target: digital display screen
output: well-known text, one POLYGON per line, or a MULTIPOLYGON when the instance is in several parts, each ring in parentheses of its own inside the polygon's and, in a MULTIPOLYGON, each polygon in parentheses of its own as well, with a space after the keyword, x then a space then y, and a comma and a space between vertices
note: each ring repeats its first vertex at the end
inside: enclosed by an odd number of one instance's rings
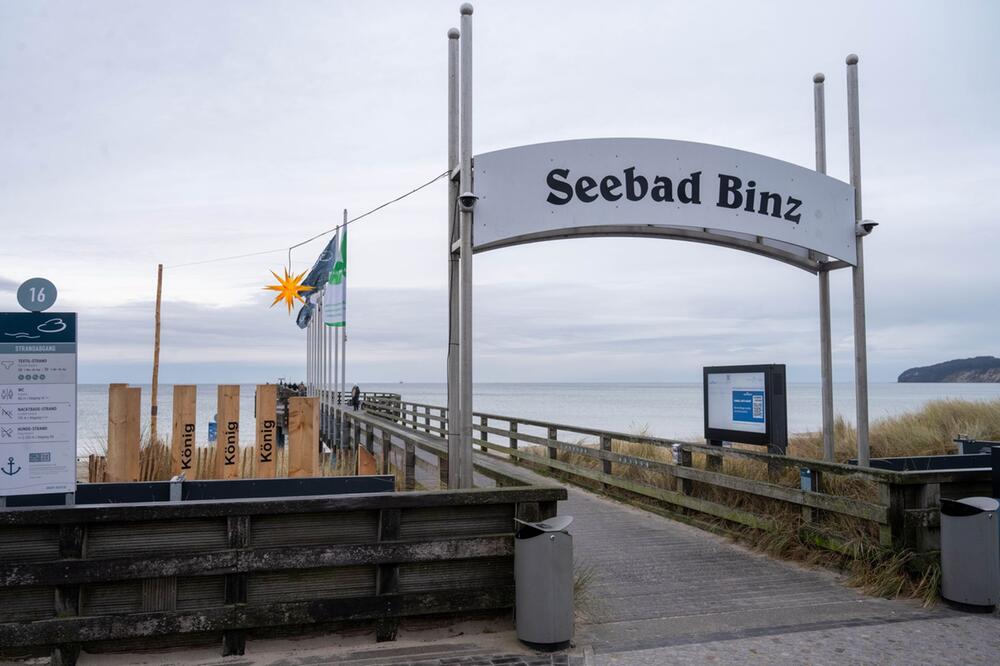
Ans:
POLYGON ((766 413, 765 372, 742 372, 740 373, 709 373, 706 378, 707 412, 707 424, 709 428, 724 430, 763 434, 767 432, 766 413))

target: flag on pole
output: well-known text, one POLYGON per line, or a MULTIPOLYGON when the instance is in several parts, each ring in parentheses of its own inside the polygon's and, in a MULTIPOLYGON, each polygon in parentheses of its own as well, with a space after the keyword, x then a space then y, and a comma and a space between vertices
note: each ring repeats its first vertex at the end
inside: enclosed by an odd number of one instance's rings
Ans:
POLYGON ((325 290, 323 306, 324 322, 327 326, 342 327, 346 325, 346 287, 347 265, 347 231, 344 227, 337 232, 335 245, 336 249, 332 269, 329 274, 328 283, 325 290))

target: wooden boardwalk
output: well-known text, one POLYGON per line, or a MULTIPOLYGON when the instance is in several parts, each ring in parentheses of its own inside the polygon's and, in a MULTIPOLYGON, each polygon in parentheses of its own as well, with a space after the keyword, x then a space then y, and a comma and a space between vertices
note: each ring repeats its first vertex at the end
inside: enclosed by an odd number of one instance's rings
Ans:
MULTIPOLYGON (((628 653, 653 655, 648 663, 671 663, 674 652, 685 649, 688 659, 700 658, 699 651, 748 639, 787 640, 787 636, 806 636, 813 632, 860 631, 869 643, 919 625, 924 635, 940 631, 942 656, 961 654, 968 644, 957 645, 946 637, 955 632, 954 623, 972 623, 983 651, 1000 650, 1000 624, 996 617, 970 617, 941 606, 923 609, 917 602, 874 598, 850 588, 834 573, 767 557, 711 533, 557 481, 477 450, 476 464, 537 484, 558 484, 567 487, 568 500, 559 504, 559 514, 571 515, 577 570, 590 572, 592 578, 581 605, 574 644, 596 656, 597 663, 631 663, 628 653)), ((443 439, 396 425, 385 425, 403 436, 422 439, 430 449, 444 446, 443 439)), ((925 655, 917 654, 912 657, 919 662, 925 655)), ((875 653, 870 662, 880 661, 875 653)), ((854 662, 868 662, 863 656, 854 662)))

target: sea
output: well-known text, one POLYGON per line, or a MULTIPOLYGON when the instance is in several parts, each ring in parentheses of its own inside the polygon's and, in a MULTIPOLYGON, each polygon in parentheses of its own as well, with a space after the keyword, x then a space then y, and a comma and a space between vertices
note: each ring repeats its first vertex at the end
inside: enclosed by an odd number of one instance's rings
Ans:
MULTIPOLYGON (((695 440, 703 435, 702 384, 696 383, 480 383, 474 385, 474 408, 478 411, 576 426, 623 432, 644 431, 651 436, 695 440)), ((1000 383, 949 384, 945 383, 874 383, 869 386, 869 412, 872 420, 918 410, 930 401, 945 399, 984 401, 1000 399, 1000 383)), ((78 453, 82 455, 103 451, 107 430, 108 384, 80 384, 78 391, 78 453)), ((788 388, 788 426, 791 434, 821 429, 820 385, 816 383, 789 383, 788 388)), ((446 385, 442 383, 361 383, 361 391, 398 393, 407 401, 442 406, 446 405, 446 385)), ((207 441, 208 425, 216 413, 217 385, 198 385, 197 397, 198 441, 207 441)), ((850 383, 836 383, 834 387, 834 411, 851 423, 855 420, 854 386, 850 383)), ((172 412, 172 386, 161 384, 159 388, 158 427, 162 436, 169 432, 172 412)), ((255 384, 241 385, 241 424, 253 424, 255 384)), ((148 431, 151 393, 150 385, 132 385, 142 388, 142 429, 148 431)), ((245 444, 251 444, 255 429, 245 426, 240 430, 247 434, 245 444)))

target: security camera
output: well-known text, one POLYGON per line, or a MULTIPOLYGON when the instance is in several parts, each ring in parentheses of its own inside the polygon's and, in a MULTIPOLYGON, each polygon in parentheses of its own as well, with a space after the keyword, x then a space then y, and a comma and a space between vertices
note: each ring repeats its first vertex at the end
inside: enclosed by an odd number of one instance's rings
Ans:
POLYGON ((878 223, 872 220, 863 220, 856 224, 856 236, 865 236, 869 235, 878 224, 878 223))
POLYGON ((459 195, 459 202, 463 208, 467 210, 472 208, 475 204, 479 197, 471 192, 466 192, 459 195))

